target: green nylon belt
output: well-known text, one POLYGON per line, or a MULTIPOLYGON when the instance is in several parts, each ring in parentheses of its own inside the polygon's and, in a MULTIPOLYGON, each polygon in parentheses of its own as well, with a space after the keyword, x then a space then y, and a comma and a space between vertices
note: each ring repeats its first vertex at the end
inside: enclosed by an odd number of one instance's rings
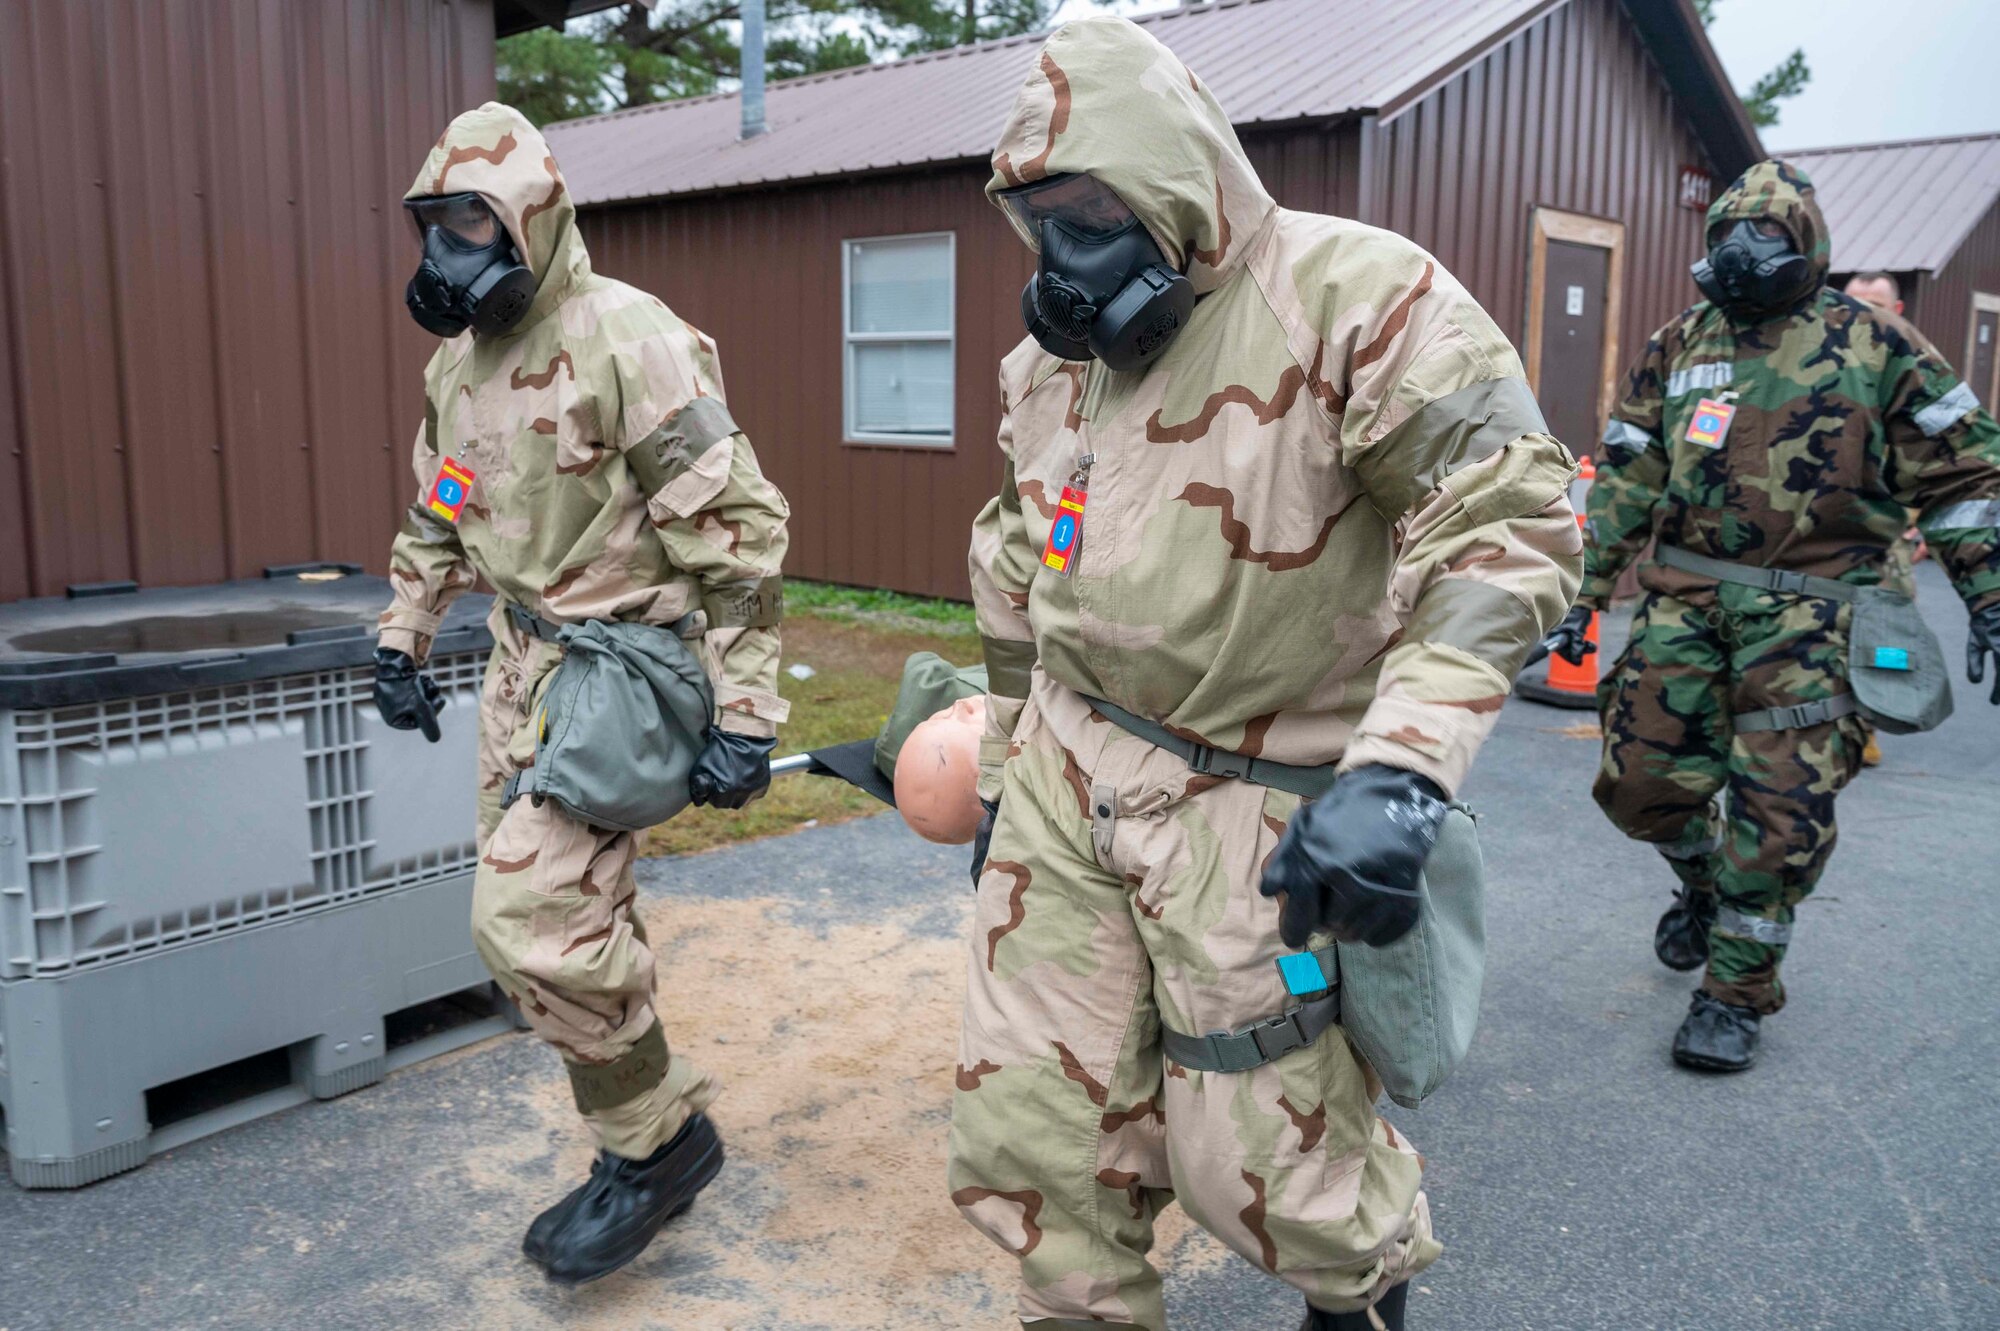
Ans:
MULTIPOLYGON (((1795 594, 1847 603, 1855 602, 1864 588, 1835 580, 1785 570, 1740 564, 1705 556, 1663 543, 1656 548, 1656 558, 1661 565, 1709 578, 1778 593, 1795 594)), ((1805 728, 1857 713, 1860 705, 1850 693, 1801 705, 1781 706, 1732 714, 1734 732, 1742 734, 1805 728)))
POLYGON ((1852 693, 1799 705, 1783 706, 1733 714, 1732 719, 1735 732, 1741 734, 1807 728, 1856 713, 1860 707, 1852 693))
POLYGON ((1208 1072, 1246 1072, 1298 1049, 1308 1047, 1338 1021, 1340 1007, 1338 988, 1321 997, 1312 999, 1235 1032, 1191 1036, 1162 1027, 1162 1046, 1165 1056, 1186 1069, 1208 1072))
POLYGON ((1322 797, 1335 782, 1335 769, 1331 766, 1297 766, 1251 757, 1198 744, 1174 735, 1159 724, 1131 713, 1108 702, 1085 695, 1085 700, 1096 713, 1132 734, 1176 755, 1197 773, 1248 780, 1252 783, 1309 798, 1322 797))
POLYGON ((1786 570, 1741 564, 1712 558, 1662 543, 1656 550, 1657 563, 1705 577, 1773 592, 1803 595, 1849 603, 1855 602, 1863 588, 1856 585, 1786 570))
MULTIPOLYGON (((560 643, 562 630, 567 626, 544 618, 515 603, 503 601, 504 612, 517 631, 527 636, 554 643, 560 643)), ((664 628, 683 639, 700 637, 706 628, 706 620, 694 611, 664 628)))

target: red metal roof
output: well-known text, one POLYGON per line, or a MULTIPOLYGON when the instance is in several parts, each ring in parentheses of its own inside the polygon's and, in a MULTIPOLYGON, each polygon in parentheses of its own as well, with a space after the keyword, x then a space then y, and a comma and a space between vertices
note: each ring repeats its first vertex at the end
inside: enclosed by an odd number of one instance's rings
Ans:
MULTIPOLYGON (((545 131, 579 205, 658 197, 987 156, 1044 36, 1035 34, 771 84, 767 92, 767 134, 739 142, 739 102, 733 93, 666 103, 550 125, 545 131)), ((1370 110, 1390 111, 1471 60, 1496 41, 1565 0, 1218 0, 1138 18, 1210 86, 1239 126, 1370 110)))
POLYGON ((2000 133, 1784 152, 1780 156, 1803 167, 1811 176, 1831 235, 1833 268, 1838 272, 1936 270, 1944 266, 2000 195, 2000 133))

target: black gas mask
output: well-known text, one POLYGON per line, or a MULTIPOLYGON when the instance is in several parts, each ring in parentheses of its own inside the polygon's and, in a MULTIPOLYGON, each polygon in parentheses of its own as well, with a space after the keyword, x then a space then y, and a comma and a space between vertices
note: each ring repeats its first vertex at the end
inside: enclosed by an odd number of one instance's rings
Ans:
POLYGON ((1052 354, 1071 362, 1096 358, 1115 371, 1139 369, 1157 357, 1186 323, 1197 301, 1191 283, 1172 267, 1141 221, 1114 193, 1087 175, 1071 173, 1002 193, 998 198, 1022 238, 1039 245, 1040 264, 1021 295, 1023 322, 1037 343, 1052 354))
POLYGON ((1743 313, 1772 313, 1787 308, 1805 294, 1813 280, 1808 258, 1797 251, 1787 230, 1774 220, 1762 218, 1720 223, 1712 233, 1712 242, 1707 257, 1691 266, 1692 277, 1705 297, 1727 311, 1743 313))
POLYGON ((535 296, 537 284, 532 272, 524 265, 508 233, 479 193, 409 199, 404 202, 417 228, 422 247, 421 265, 406 287, 406 303, 414 319, 428 331, 442 337, 454 336, 470 327, 481 336, 498 336, 512 329, 524 317, 535 296))

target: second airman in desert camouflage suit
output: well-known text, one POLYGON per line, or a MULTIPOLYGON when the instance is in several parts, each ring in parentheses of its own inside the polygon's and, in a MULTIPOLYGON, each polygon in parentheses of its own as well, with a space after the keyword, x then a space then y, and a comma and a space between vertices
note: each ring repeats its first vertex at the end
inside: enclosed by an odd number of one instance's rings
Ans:
POLYGON ((768 750, 788 707, 777 695, 779 579, 789 509, 727 411, 715 345, 650 294, 592 272, 562 175, 543 138, 516 110, 491 102, 456 118, 430 153, 407 197, 439 206, 452 235, 424 237, 447 267, 483 246, 528 270, 532 302, 504 332, 463 331, 442 342, 426 372, 427 411, 413 450, 419 497, 392 552, 393 603, 381 618, 380 643, 404 677, 425 659, 447 605, 482 577, 498 593, 489 623, 496 641, 480 699, 478 862, 472 927, 481 956, 532 1027, 565 1058, 578 1105, 602 1148, 591 1181, 535 1222, 525 1249, 561 1281, 590 1279, 637 1255, 673 1208, 684 1205, 720 1164, 721 1148, 704 1114, 716 1087, 684 1053, 669 1054, 655 1009, 654 959, 635 911, 635 834, 588 826, 526 797, 502 809, 502 787, 535 758, 535 709, 562 655, 558 626, 601 618, 701 631, 697 652, 713 685, 717 712, 692 783, 697 801, 738 805, 769 783, 768 750))
MULTIPOLYGON (((1156 1214, 1176 1198, 1207 1230, 1305 1294, 1309 1328, 1400 1326, 1407 1281, 1438 1257, 1414 1145, 1374 1111, 1380 1083, 1337 1028, 1253 1068, 1202 1071, 1165 1055, 1163 1032, 1237 1031, 1291 1004, 1275 960, 1300 946, 1396 937, 1415 917, 1400 912, 1442 814, 1494 723, 1521 658, 1567 607, 1580 573, 1580 535, 1566 495, 1573 459, 1545 430, 1513 348, 1437 260, 1394 233, 1275 205, 1207 86, 1142 28, 1119 18, 1068 23, 1042 48, 1001 135, 988 191, 1006 206, 1041 182, 1096 194, 1099 218, 1131 217, 1199 299, 1171 342, 1137 370, 1055 356, 1031 338, 1001 365, 1003 481, 972 533, 970 565, 991 688, 980 794, 996 806, 979 881, 949 1160, 951 1194, 969 1221, 1021 1260, 1020 1319, 1036 1328, 1165 1327, 1160 1278, 1148 1260, 1156 1214), (1189 767, 1193 745, 1340 776, 1319 800, 1189 767), (1064 489, 1083 492, 1080 543, 1060 529, 1064 489), (1180 749, 1161 746, 1106 715, 1120 715, 1180 749), (1057 545, 1072 550, 1065 569, 1044 560, 1057 545)), ((1045 235, 1021 226, 1054 281, 1045 235)))

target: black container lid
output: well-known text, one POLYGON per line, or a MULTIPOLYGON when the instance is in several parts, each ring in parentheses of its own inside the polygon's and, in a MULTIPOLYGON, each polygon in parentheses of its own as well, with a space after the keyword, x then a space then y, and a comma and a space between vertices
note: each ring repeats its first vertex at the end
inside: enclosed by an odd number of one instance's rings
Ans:
MULTIPOLYGON (((272 571, 263 578, 197 587, 146 589, 115 595, 34 599, 0 605, 0 708, 31 711, 153 695, 367 664, 375 647, 377 618, 392 598, 387 580, 329 565, 272 571)), ((432 648, 433 656, 489 649, 492 641, 484 622, 492 600, 486 595, 464 595, 451 607, 432 648)))

